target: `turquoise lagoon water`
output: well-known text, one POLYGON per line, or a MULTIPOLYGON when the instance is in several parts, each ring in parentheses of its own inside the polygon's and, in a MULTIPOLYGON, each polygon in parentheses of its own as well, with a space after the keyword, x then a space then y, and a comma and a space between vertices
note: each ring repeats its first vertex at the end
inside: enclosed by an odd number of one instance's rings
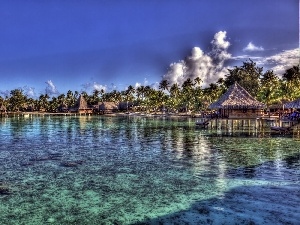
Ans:
POLYGON ((300 140, 287 136, 271 136, 267 133, 230 131, 230 133, 219 130, 201 130, 195 128, 193 119, 144 118, 140 117, 54 117, 2 118, 0 124, 0 191, 0 224, 150 224, 300 224, 300 172, 300 140))

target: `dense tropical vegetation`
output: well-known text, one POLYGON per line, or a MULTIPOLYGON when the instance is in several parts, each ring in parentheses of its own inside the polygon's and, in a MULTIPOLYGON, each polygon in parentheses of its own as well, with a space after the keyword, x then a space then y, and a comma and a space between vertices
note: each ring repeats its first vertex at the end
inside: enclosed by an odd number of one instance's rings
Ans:
POLYGON ((253 96, 258 100, 266 104, 267 108, 271 105, 300 98, 300 76, 299 65, 287 69, 281 78, 271 70, 263 72, 263 67, 258 67, 254 61, 250 60, 243 63, 243 65, 229 70, 225 78, 221 78, 215 83, 211 83, 208 87, 202 88, 201 86, 202 80, 198 77, 193 80, 189 78, 184 81, 182 85, 174 84, 170 85, 167 80, 162 80, 159 85, 159 89, 155 90, 149 86, 140 86, 135 88, 131 85, 124 91, 119 91, 115 90, 106 93, 102 90, 95 90, 89 95, 88 93, 69 90, 66 94, 61 94, 52 98, 46 94, 42 94, 36 100, 25 95, 23 89, 18 89, 12 90, 8 96, 0 97, 0 106, 4 107, 9 111, 41 111, 56 112, 63 107, 69 108, 75 105, 76 101, 80 94, 83 95, 89 105, 94 105, 100 102, 127 102, 127 108, 130 102, 137 106, 135 110, 148 111, 156 111, 165 109, 175 112, 181 111, 188 112, 196 112, 207 109, 208 105, 216 100, 226 91, 228 87, 237 82, 242 86, 253 96))

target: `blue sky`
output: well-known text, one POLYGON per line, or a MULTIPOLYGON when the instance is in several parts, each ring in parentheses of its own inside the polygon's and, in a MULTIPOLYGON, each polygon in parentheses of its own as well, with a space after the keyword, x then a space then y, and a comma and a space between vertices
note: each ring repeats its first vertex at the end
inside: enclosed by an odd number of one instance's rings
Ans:
POLYGON ((0 90, 2 94, 15 88, 23 88, 28 95, 38 96, 46 91, 52 94, 65 93, 69 90, 86 91, 90 92, 95 88, 104 88, 107 92, 113 88, 123 90, 129 85, 154 85, 162 79, 168 79, 172 82, 182 82, 182 76, 189 77, 201 76, 204 86, 225 74, 228 67, 238 65, 250 58, 266 69, 273 69, 279 75, 289 66, 299 63, 299 0, 172 0, 106 0, 49 1, 43 0, 12 0, 0 2, 0 77, 0 90))

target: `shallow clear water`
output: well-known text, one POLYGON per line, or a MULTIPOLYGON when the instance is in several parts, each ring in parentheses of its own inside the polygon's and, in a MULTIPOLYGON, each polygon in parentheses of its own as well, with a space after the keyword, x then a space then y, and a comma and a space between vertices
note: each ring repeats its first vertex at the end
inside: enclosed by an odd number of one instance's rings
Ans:
POLYGON ((217 131, 195 129, 194 119, 180 119, 125 117, 58 117, 4 118, 0 119, 0 187, 9 188, 9 193, 0 193, 0 224, 218 224, 299 224, 300 218, 300 172, 300 140, 292 137, 261 135, 256 132, 243 133, 231 131, 230 135, 217 131))

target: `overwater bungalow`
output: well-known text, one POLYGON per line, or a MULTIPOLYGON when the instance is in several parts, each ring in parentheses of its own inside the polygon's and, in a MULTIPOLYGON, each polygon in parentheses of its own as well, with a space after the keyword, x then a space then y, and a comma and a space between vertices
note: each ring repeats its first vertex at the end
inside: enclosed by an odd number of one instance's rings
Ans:
POLYGON ((264 104, 258 101, 253 97, 242 87, 236 82, 217 100, 208 107, 213 110, 218 110, 218 116, 222 118, 255 118, 263 116, 263 112, 264 104))

